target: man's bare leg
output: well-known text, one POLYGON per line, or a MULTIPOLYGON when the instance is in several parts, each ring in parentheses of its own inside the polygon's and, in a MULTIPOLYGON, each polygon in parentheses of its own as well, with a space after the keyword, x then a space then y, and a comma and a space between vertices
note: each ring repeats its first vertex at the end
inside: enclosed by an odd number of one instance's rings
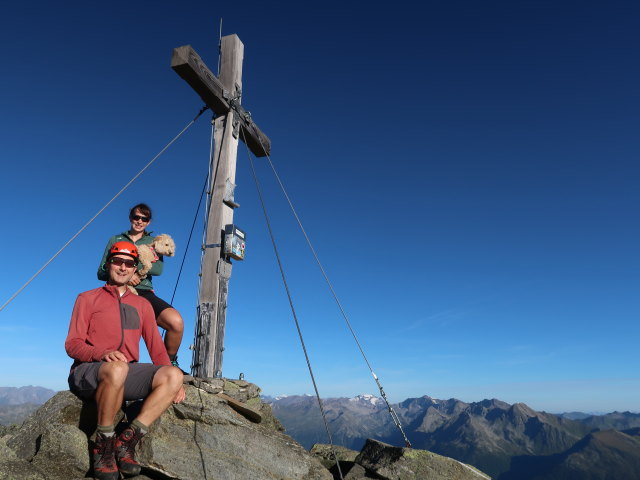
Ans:
POLYGON ((182 401, 185 392, 182 388, 183 374, 179 368, 171 366, 162 366, 155 374, 152 381, 152 391, 145 399, 139 415, 132 422, 118 437, 115 442, 116 457, 119 471, 126 476, 135 476, 140 473, 141 467, 135 456, 135 450, 138 443, 147 432, 149 427, 162 413, 166 411, 173 401, 182 401))
POLYGON ((172 403, 183 383, 183 372, 178 368, 170 366, 164 366, 157 371, 153 379, 152 386, 152 391, 147 397, 144 402, 140 413, 136 419, 144 425, 149 426, 167 410, 172 403))
POLYGON ((92 448, 93 470, 93 477, 99 480, 116 480, 120 477, 114 451, 116 439, 114 429, 115 416, 123 401, 124 391, 124 384, 129 371, 128 363, 119 360, 105 362, 101 365, 98 374, 98 386, 95 397, 98 410, 98 425, 95 444, 92 448))
POLYGON ((98 425, 103 426, 109 426, 114 424, 116 412, 122 407, 124 392, 124 384, 128 374, 129 368, 127 362, 117 361, 103 363, 99 370, 98 377, 99 384, 96 393, 95 397, 98 409, 98 425))

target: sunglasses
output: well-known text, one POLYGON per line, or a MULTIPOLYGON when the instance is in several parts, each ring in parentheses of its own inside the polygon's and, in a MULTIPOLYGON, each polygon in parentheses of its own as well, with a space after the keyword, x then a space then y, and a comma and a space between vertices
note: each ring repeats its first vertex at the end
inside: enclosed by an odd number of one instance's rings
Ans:
POLYGON ((120 266, 124 265, 128 268, 132 268, 136 266, 137 262, 134 260, 130 259, 126 259, 115 257, 111 258, 108 262, 116 266, 120 266))
POLYGON ((132 220, 136 221, 140 220, 144 222, 148 222, 150 221, 150 217, 138 215, 133 215, 129 218, 132 220))

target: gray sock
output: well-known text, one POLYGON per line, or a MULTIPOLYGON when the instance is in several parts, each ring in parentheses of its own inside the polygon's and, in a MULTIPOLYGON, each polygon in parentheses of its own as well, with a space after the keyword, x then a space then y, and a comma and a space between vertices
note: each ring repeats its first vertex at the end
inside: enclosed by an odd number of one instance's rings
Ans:
POLYGON ((109 425, 105 426, 101 425, 97 425, 97 432, 107 437, 112 437, 115 433, 115 425, 109 425))
POLYGON ((143 435, 147 433, 149 429, 149 426, 142 424, 136 417, 131 424, 133 428, 138 430, 143 435))

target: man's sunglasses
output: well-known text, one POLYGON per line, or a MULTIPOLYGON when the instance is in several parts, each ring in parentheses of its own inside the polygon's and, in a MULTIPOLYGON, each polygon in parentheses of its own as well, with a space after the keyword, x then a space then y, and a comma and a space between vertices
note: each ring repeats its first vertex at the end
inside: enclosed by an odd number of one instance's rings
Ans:
POLYGON ((115 257, 111 258, 108 262, 116 266, 120 266, 124 265, 128 268, 132 268, 136 266, 137 262, 134 260, 130 259, 126 259, 115 257))
POLYGON ((140 220, 144 222, 149 222, 150 218, 151 217, 145 216, 137 215, 133 215, 129 218, 132 220, 136 221, 140 220))

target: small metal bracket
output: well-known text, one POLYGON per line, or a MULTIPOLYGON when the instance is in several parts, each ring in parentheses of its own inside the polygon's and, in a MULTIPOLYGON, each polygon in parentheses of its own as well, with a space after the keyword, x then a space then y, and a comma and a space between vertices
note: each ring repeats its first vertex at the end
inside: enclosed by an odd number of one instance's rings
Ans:
POLYGON ((219 248, 223 245, 219 243, 217 244, 205 244, 202 246, 202 250, 206 249, 207 248, 219 248))
POLYGON ((240 101, 242 94, 242 90, 239 85, 235 82, 235 93, 233 96, 227 89, 223 89, 222 95, 225 100, 230 103, 235 103, 240 101))
POLYGON ((232 96, 227 90, 223 90, 223 98, 229 103, 230 111, 234 112, 232 123, 232 133, 234 138, 237 139, 239 138, 240 128, 241 121, 244 121, 244 116, 242 112, 244 111, 240 105, 242 91, 240 87, 236 82, 235 87, 235 95, 232 96))
POLYGON ((234 195, 236 184, 232 183, 228 177, 226 180, 225 191, 223 201, 223 203, 234 209, 240 207, 240 204, 236 203, 234 199, 234 195))
POLYGON ((231 277, 232 271, 232 264, 227 262, 222 259, 220 259, 217 264, 217 268, 216 270, 219 276, 223 278, 228 279, 231 277))
POLYGON ((232 134, 235 139, 238 139, 239 137, 240 121, 238 116, 237 113, 233 115, 232 125, 233 129, 232 134))

